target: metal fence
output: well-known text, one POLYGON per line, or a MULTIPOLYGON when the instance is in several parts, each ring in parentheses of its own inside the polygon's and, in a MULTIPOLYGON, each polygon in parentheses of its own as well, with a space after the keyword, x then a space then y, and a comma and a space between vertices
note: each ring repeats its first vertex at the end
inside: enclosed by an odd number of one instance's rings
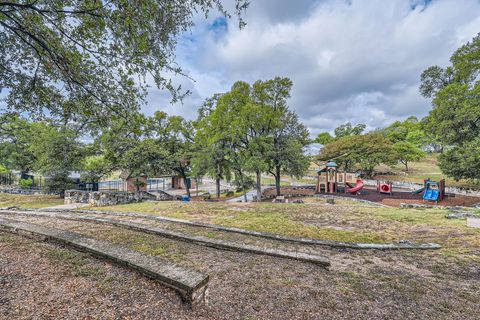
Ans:
POLYGON ((104 181, 98 182, 98 191, 124 191, 124 184, 122 180, 112 180, 110 181, 104 181))
POLYGON ((153 192, 164 191, 170 189, 171 189, 172 185, 171 183, 171 179, 167 178, 151 178, 147 179, 147 191, 149 192, 153 192))
POLYGON ((66 186, 55 186, 53 179, 42 176, 12 173, 2 173, 0 176, 0 185, 13 189, 17 189, 28 190, 33 192, 50 193, 60 193, 64 188, 69 189, 92 191, 98 191, 98 183, 90 182, 81 182, 80 179, 70 178, 66 182, 66 186), (22 181, 32 180, 27 184, 22 181))
MULTIPOLYGON (((19 188, 45 192, 52 192, 51 179, 42 176, 32 175, 22 175, 14 173, 0 173, 0 185, 9 186, 13 188, 19 188), (28 178, 32 181, 29 186, 20 184, 21 179, 27 180, 28 178)), ((68 189, 91 191, 125 191, 125 183, 121 179, 108 181, 94 182, 83 182, 78 179, 72 179, 68 184, 68 189)), ((151 178, 147 179, 147 192, 153 192, 165 191, 172 188, 172 182, 171 178, 165 177, 160 178, 151 178)))
POLYGON ((0 184, 3 185, 12 185, 17 180, 15 175, 12 173, 1 173, 0 176, 0 184))

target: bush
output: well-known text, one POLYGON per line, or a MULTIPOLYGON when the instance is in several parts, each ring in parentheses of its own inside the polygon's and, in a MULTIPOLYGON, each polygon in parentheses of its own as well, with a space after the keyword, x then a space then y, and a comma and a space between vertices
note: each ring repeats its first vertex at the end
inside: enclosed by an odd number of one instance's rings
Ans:
POLYGON ((19 182, 19 186, 20 184, 21 188, 26 188, 24 189, 32 187, 33 183, 33 181, 30 177, 29 179, 20 179, 19 182))

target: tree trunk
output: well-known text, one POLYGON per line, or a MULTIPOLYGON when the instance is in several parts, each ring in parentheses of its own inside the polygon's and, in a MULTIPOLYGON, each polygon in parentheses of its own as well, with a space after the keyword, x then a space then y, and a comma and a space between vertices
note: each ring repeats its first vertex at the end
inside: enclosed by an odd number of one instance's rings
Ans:
POLYGON ((190 189, 190 187, 187 181, 187 177, 185 173, 181 172, 183 173, 181 174, 184 181, 186 191, 187 195, 190 199, 191 196, 190 189))
POLYGON ((261 200, 261 173, 258 169, 256 172, 256 181, 257 197, 257 201, 260 202, 261 200))
POLYGON ((245 185, 243 177, 243 172, 240 170, 238 170, 238 171, 240 178, 241 187, 243 192, 244 200, 246 202, 248 201, 247 196, 245 185))
POLYGON ((275 179, 276 191, 276 195, 279 196, 281 195, 281 184, 280 167, 276 167, 275 179))
POLYGON ((220 198, 220 178, 217 177, 216 180, 216 197, 219 198, 220 198))

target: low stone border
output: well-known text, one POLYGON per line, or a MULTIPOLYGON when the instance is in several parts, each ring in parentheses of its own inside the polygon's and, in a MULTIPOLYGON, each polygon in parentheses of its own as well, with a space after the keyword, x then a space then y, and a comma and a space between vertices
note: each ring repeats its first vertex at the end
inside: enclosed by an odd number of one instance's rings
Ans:
POLYGON ((321 256, 295 252, 291 252, 277 249, 265 248, 247 244, 242 244, 224 240, 211 238, 200 236, 188 235, 178 232, 172 231, 157 227, 150 226, 107 218, 98 218, 90 216, 80 215, 50 214, 47 212, 10 211, 0 211, 0 214, 18 214, 30 216, 41 216, 55 218, 59 218, 67 220, 81 221, 105 224, 121 227, 133 230, 157 235, 168 238, 197 244, 218 249, 227 250, 265 255, 307 262, 326 267, 330 266, 330 261, 326 258, 321 256))
POLYGON ((89 253, 97 257, 110 260, 118 264, 135 270, 146 275, 179 292, 183 299, 191 305, 206 303, 206 298, 208 291, 208 285, 209 277, 194 270, 188 269, 130 249, 109 243, 109 242, 88 237, 82 235, 77 233, 42 226, 25 222, 7 219, 0 217, 0 230, 2 230, 23 235, 38 236, 47 241, 64 244, 81 251, 89 253))
MULTIPOLYGON (((269 233, 248 230, 205 223, 172 218, 161 216, 147 215, 131 212, 113 212, 105 211, 83 210, 69 210, 66 212, 78 213, 88 213, 109 215, 116 216, 120 216, 135 217, 174 223, 182 224, 191 226, 208 228, 220 231, 229 232, 276 240, 294 243, 323 246, 342 249, 364 249, 387 250, 412 249, 426 250, 433 249, 441 249, 440 245, 435 243, 415 244, 408 241, 404 241, 397 243, 380 244, 370 243, 360 243, 342 242, 304 238, 292 237, 269 233)), ((4 213, 9 211, 0 210, 0 213, 4 213)), ((12 214, 17 213, 20 211, 13 211, 12 214)), ((52 212, 51 209, 45 212, 52 212)), ((61 211, 52 211, 56 213, 61 211)), ((65 212, 64 210, 60 212, 65 212)))
POLYGON ((394 208, 394 207, 372 201, 350 197, 344 197, 336 195, 320 194, 316 194, 313 196, 321 198, 327 198, 325 199, 332 198, 342 200, 350 200, 354 202, 369 204, 373 206, 385 208, 394 208))
POLYGON ((404 208, 423 209, 437 209, 462 210, 468 210, 475 209, 475 207, 455 206, 444 206, 438 205, 424 204, 404 203, 400 203, 400 208, 404 208))

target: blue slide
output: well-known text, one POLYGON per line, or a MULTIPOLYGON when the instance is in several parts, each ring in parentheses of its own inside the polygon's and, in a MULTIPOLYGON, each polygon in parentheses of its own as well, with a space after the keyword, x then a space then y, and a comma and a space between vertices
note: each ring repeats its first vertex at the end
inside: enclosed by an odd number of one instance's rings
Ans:
POLYGON ((427 190, 426 190, 423 196, 424 201, 425 200, 434 201, 438 201, 440 193, 440 191, 439 190, 435 190, 429 189, 427 190))

